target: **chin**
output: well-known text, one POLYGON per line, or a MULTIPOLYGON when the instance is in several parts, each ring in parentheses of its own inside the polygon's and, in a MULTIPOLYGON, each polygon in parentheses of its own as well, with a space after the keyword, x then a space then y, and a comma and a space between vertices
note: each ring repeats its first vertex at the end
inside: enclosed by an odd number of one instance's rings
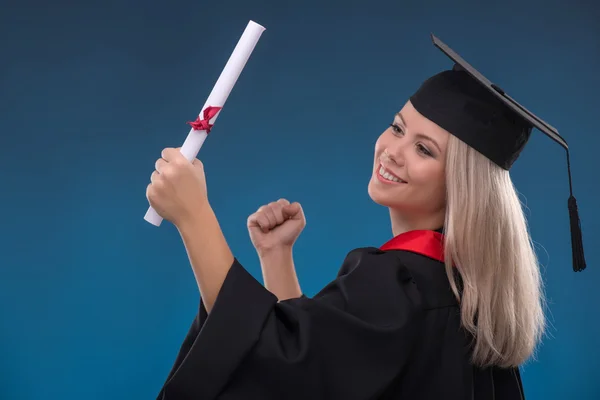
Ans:
POLYGON ((379 205, 387 208, 396 210, 401 211, 409 211, 401 204, 399 204, 397 200, 384 197, 385 196, 370 196, 373 202, 374 202, 379 205))
POLYGON ((400 203, 399 205, 397 196, 391 196, 389 192, 383 192, 377 188, 377 184, 376 179, 377 179, 374 175, 369 182, 368 187, 368 194, 372 201, 379 205, 390 208, 402 208, 400 203))

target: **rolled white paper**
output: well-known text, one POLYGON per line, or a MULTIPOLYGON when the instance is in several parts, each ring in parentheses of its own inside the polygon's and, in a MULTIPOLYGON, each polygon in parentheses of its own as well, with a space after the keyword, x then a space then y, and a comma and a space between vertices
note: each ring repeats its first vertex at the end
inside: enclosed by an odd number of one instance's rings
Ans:
MULTIPOLYGON (((231 91, 242 71, 262 34, 266 29, 262 26, 250 20, 218 79, 199 114, 200 118, 203 118, 204 110, 208 107, 223 107, 231 91)), ((195 159, 203 144, 208 135, 206 130, 195 130, 193 127, 188 134, 180 150, 180 151, 190 162, 195 159)), ((156 226, 160 226, 163 219, 152 207, 149 207, 144 217, 146 221, 156 226)), ((211 125, 215 122, 221 110, 220 110, 208 121, 211 125)))

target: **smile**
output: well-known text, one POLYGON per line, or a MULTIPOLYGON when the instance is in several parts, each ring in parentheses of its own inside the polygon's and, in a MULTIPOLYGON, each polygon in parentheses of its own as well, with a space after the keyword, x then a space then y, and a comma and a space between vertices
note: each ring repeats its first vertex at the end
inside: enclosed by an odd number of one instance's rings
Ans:
POLYGON ((381 165, 380 166, 378 170, 377 175, 377 176, 379 180, 385 183, 406 183, 406 181, 404 181, 398 177, 392 174, 381 165))

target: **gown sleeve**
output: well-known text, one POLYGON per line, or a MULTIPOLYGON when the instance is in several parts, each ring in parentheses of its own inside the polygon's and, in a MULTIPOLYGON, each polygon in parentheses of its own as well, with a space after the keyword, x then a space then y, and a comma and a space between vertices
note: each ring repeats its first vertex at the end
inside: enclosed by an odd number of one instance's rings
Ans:
POLYGON ((158 396, 159 400, 212 399, 228 400, 247 399, 370 399, 382 394, 408 365, 423 319, 420 295, 408 270, 393 255, 374 249, 356 249, 348 254, 336 278, 311 299, 305 296, 280 302, 242 267, 235 258, 209 316, 202 305, 184 341, 171 371, 158 396))

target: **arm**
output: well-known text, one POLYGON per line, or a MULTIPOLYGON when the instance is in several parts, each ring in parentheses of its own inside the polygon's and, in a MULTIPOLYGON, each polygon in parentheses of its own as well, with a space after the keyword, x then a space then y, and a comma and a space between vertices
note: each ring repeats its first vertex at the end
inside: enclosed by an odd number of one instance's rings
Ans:
POLYGON ((298 280, 295 268, 292 251, 292 247, 282 247, 278 249, 264 254, 259 255, 264 283, 266 288, 277 297, 279 301, 302 297, 302 292, 298 280))
POLYGON ((192 217, 177 226, 188 255, 190 262, 206 310, 209 314, 219 293, 219 292, 234 260, 233 255, 224 237, 219 224, 212 208, 208 204, 192 217))
POLYGON ((358 250, 348 255, 337 279, 330 283, 313 298, 301 297, 278 302, 276 296, 249 274, 235 258, 226 275, 210 314, 190 346, 180 351, 177 359, 182 361, 174 367, 158 396, 160 400, 205 399, 233 400, 253 398, 268 399, 362 399, 379 397, 408 364, 419 333, 421 316, 419 295, 407 269, 392 255, 377 251, 358 250))

